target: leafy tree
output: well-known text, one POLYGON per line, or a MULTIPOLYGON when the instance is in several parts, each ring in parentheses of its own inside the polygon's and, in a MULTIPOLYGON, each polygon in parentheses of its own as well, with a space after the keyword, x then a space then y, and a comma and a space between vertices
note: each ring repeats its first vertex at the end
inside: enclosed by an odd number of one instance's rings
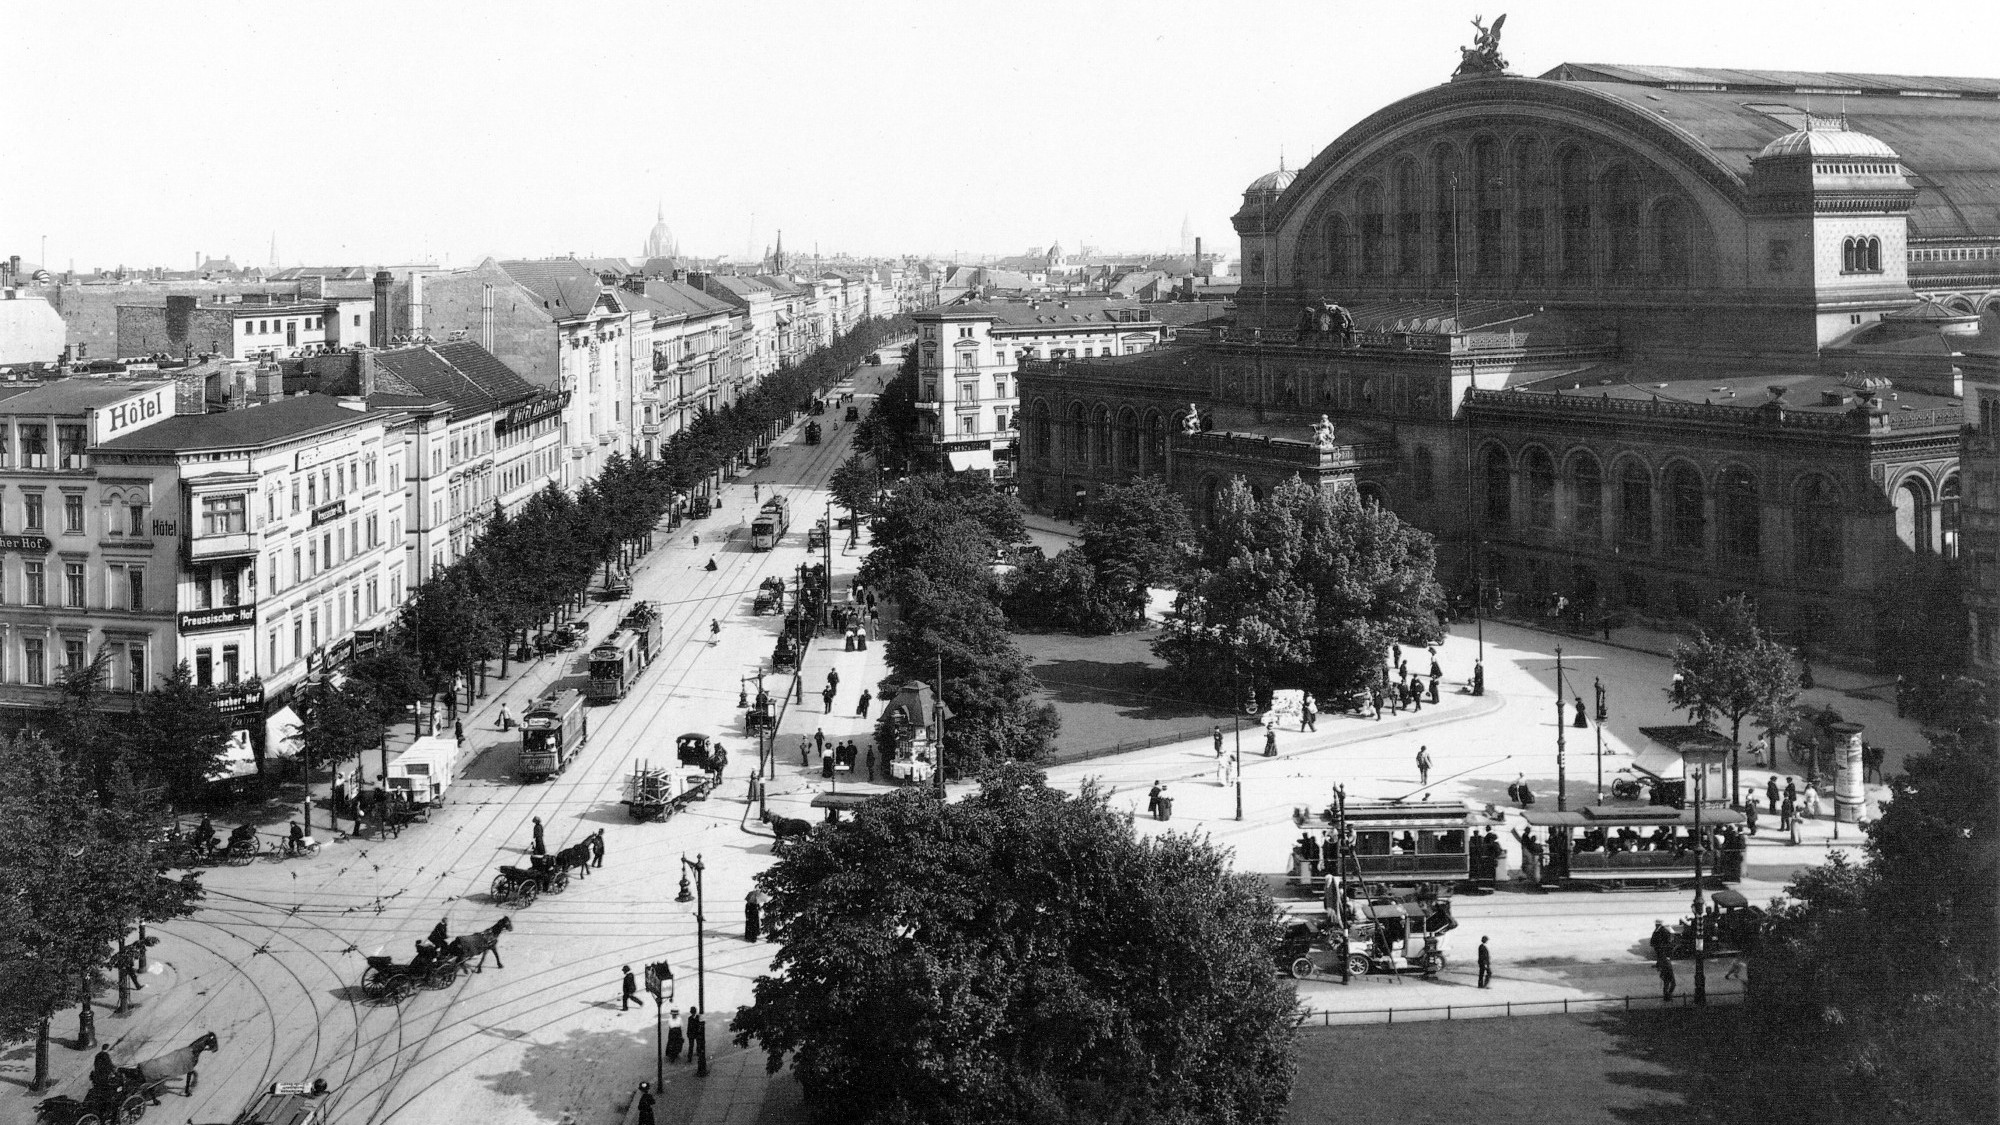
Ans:
POLYGON ((2000 932, 1993 926, 2000 900, 2000 743, 1996 743, 1992 696, 1967 692, 1930 732, 1931 750, 1909 759, 1905 773, 1888 780, 1894 796, 1869 830, 1865 864, 1838 854, 1797 876, 1777 903, 1752 961, 1742 1020, 1720 1025, 1707 1056, 1725 1064, 1705 1074, 1699 1109, 1734 1120, 1789 1120, 1843 1123, 1971 1121, 1989 1117, 2000 1089, 2000 932))
POLYGON ((854 445, 857 450, 873 455, 886 469, 901 470, 910 464, 914 453, 921 415, 916 407, 918 384, 918 351, 913 347, 896 374, 883 386, 867 416, 861 422, 854 437, 854 445))
POLYGON ((1080 545, 1016 573, 1004 600, 1010 615, 1019 620, 1043 623, 1086 633, 1105 633, 1143 623, 1150 589, 1176 580, 1194 543, 1194 533, 1184 503, 1156 477, 1140 477, 1128 485, 1107 487, 1093 502, 1081 530, 1080 545))
POLYGON ((866 455, 856 454, 845 461, 834 471, 829 480, 829 490, 832 498, 858 520, 873 512, 878 488, 881 479, 879 470, 866 455))
POLYGON ((1100 587, 1097 573, 1080 548, 1070 547, 1052 557, 1030 563, 1002 581, 1002 603, 1008 616, 1017 622, 1051 627, 1084 634, 1108 634, 1130 621, 1129 608, 1100 587))
POLYGON ((766 917, 781 944, 773 974, 756 980, 754 1001, 732 1024, 738 1045, 760 1044, 774 1073, 789 1061, 816 1122, 1259 1122, 1282 1120, 1294 1073, 1291 1044, 1296 997, 1277 978, 1271 953, 1280 936, 1280 913, 1260 879, 1230 872, 1225 852, 1203 839, 1179 835, 1141 840, 1093 788, 1074 798, 1047 788, 1039 774, 1016 766, 984 775, 979 795, 945 804, 925 790, 904 790, 872 801, 848 824, 821 828, 761 876, 766 917))
POLYGON ((1375 674, 1391 644, 1424 645, 1441 639, 1442 592, 1434 576, 1434 545, 1429 537, 1380 507, 1362 504, 1351 490, 1323 490, 1293 477, 1260 502, 1239 477, 1219 500, 1216 524, 1200 536, 1194 570, 1154 644, 1155 652, 1187 677, 1213 689, 1228 684, 1216 671, 1240 667, 1264 687, 1300 686, 1327 696, 1361 689, 1375 674))
POLYGON ((201 800, 209 777, 222 767, 230 742, 233 726, 217 705, 222 693, 217 687, 196 684, 189 666, 184 660, 175 665, 161 683, 141 697, 127 751, 133 770, 143 776, 159 780, 175 804, 186 806, 201 800))
POLYGON ((106 689, 110 657, 108 651, 100 650, 97 656, 82 668, 69 673, 63 677, 52 727, 53 742, 63 755, 84 770, 100 800, 109 800, 109 790, 121 755, 109 710, 106 689))
MULTIPOLYGON (((881 509, 872 550, 862 569, 862 579, 871 585, 892 589, 900 576, 922 569, 928 555, 943 543, 977 547, 982 571, 987 565, 997 544, 1019 542, 1027 538, 1025 518, 1016 498, 996 491, 975 474, 930 473, 904 478, 881 509)), ((982 579, 978 587, 983 590, 991 583, 982 579)))
POLYGON ((1741 805, 1740 730, 1743 719, 1755 715, 1767 729, 1778 731, 1788 728, 1797 706, 1799 678, 1793 653, 1773 640, 1759 627, 1754 606, 1740 594, 1718 604, 1714 627, 1698 627, 1694 639, 1675 646, 1674 679, 1667 693, 1673 707, 1686 711, 1697 725, 1706 725, 1717 716, 1730 721, 1732 743, 1732 806, 1741 805))
POLYGON ((162 840, 168 819, 160 807, 135 788, 119 763, 105 768, 101 787, 87 767, 38 736, 18 737, 0 751, 0 903, 0 922, 0 1033, 9 1039, 32 1037, 36 1042, 34 1089, 47 1086, 50 1027, 55 1015, 72 1004, 79 1004, 78 1045, 95 1042, 94 1013, 88 1001, 98 987, 105 955, 135 923, 164 920, 188 913, 202 892, 194 876, 166 880, 162 840))

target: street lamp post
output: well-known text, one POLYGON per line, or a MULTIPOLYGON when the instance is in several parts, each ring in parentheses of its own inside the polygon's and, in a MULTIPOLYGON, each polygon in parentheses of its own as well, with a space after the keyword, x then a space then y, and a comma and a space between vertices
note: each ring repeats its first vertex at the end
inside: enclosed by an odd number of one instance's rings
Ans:
POLYGON ((1708 772, 1706 756, 1701 757, 1695 789, 1694 860, 1694 892, 1691 923, 1693 940, 1694 968, 1693 1003, 1697 1005, 1706 1005, 1705 950, 1706 924, 1705 926, 1702 859, 1703 845, 1701 813, 1704 802, 1708 772))
MULTIPOLYGON (((1232 708, 1234 741, 1233 762, 1235 797, 1235 819, 1239 822, 1243 820, 1243 794, 1241 776, 1241 740, 1240 736, 1241 710, 1240 706, 1232 708)), ((1233 680, 1237 695, 1241 697, 1240 676, 1240 669, 1233 669, 1233 680)))
MULTIPOLYGON (((705 865, 699 853, 692 862, 683 854, 681 862, 683 872, 675 901, 683 903, 694 900, 697 931, 697 1006, 706 1020, 705 979, 705 968, 703 876, 705 865), (688 874, 693 872, 693 892, 690 896, 688 874)), ((697 1076, 705 1077, 709 1074, 704 1035, 702 1042, 693 1045, 697 1054, 697 1076)))
POLYGON ((1607 696, 1600 679, 1594 679, 1594 715, 1595 721, 1597 789, 1596 797, 1597 803, 1603 804, 1603 725, 1608 717, 1607 696))

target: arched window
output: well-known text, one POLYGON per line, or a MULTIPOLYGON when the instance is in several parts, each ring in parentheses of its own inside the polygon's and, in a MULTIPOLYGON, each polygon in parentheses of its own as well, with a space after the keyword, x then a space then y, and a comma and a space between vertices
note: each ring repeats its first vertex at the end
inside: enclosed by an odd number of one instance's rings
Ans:
POLYGON ((1665 481, 1668 521, 1668 548, 1680 554, 1699 554, 1705 550, 1706 507, 1703 482, 1694 467, 1684 462, 1677 462, 1669 468, 1665 481))
POLYGON ((1360 273, 1367 276, 1380 276, 1385 270, 1386 211, 1380 187, 1371 180, 1361 185, 1357 192, 1357 209, 1360 225, 1360 273))
POLYGON ((1034 457, 1039 461, 1046 463, 1051 459, 1053 446, 1052 435, 1051 412, 1046 402, 1037 401, 1032 407, 1029 444, 1034 457))
POLYGON ((1894 502, 1897 535, 1906 548, 1918 553, 1928 553, 1934 549, 1931 534, 1932 505, 1930 491, 1922 480, 1912 477, 1904 481, 1894 493, 1894 502))
POLYGON ((1639 269, 1640 220, 1637 179, 1628 167, 1619 166, 1606 173, 1603 182, 1603 192, 1606 206, 1607 246, 1606 263, 1608 272, 1617 275, 1631 275, 1639 269))
POLYGON ((1939 493, 1939 552, 1948 559, 1957 559, 1960 521, 1960 476, 1955 471, 1941 483, 1939 493))
POLYGON ((1449 145, 1438 145, 1432 149, 1430 165, 1431 209, 1433 216, 1432 232, 1434 272, 1441 276, 1451 276, 1458 271, 1458 256, 1463 250, 1458 235, 1458 211, 1461 194, 1470 186, 1460 183, 1458 153, 1449 145))
POLYGON ((1140 445, 1137 413, 1128 407, 1122 410, 1119 417, 1118 449, 1120 465, 1130 469, 1138 469, 1140 462, 1140 445))
POLYGON ((1843 562, 1842 508, 1838 492, 1830 481, 1821 476, 1811 476, 1800 482, 1795 491, 1793 513, 1794 569, 1803 574, 1840 574, 1843 562))
POLYGON ((1724 556, 1742 560, 1755 560, 1760 555, 1761 539, 1761 508, 1756 481, 1748 471, 1739 466, 1729 466, 1718 475, 1716 483, 1716 500, 1719 547, 1724 556))
POLYGON ((1643 464, 1635 459, 1628 459, 1621 467, 1619 478, 1619 520, 1618 535, 1621 542, 1633 545, 1649 545, 1653 540, 1652 521, 1652 488, 1650 476, 1643 464))
POLYGON ((1398 210, 1396 235, 1397 245, 1397 272, 1406 275, 1416 274, 1420 269, 1421 243, 1421 219, 1418 169, 1415 161, 1405 158, 1397 164, 1394 175, 1396 206, 1398 210))
POLYGON ((1523 138, 1516 142, 1513 152, 1513 186, 1517 203, 1516 216, 1516 267, 1519 274, 1533 276, 1541 274, 1544 268, 1544 234, 1546 214, 1538 165, 1536 143, 1533 138, 1523 138))
POLYGON ((1685 211, 1677 199, 1662 200, 1654 209, 1652 217, 1655 271, 1663 283, 1673 285, 1685 285, 1689 277, 1691 236, 1685 211))
POLYGON ((1580 148, 1569 148, 1560 155, 1557 168, 1557 184, 1562 216, 1562 266, 1564 274, 1573 278, 1587 277, 1591 270, 1591 186, 1588 154, 1580 148))
POLYGON ((1866 269, 1871 272, 1882 272, 1880 238, 1869 237, 1866 241, 1866 269))
POLYGON ((1857 240, 1851 237, 1843 240, 1842 249, 1842 273, 1858 272, 1856 245, 1857 240))
POLYGON ((1343 214, 1335 213, 1326 218, 1324 229, 1325 274, 1330 278, 1345 277, 1348 272, 1348 239, 1347 222, 1343 214))
POLYGON ((1419 446, 1413 452, 1412 489, 1415 500, 1428 501, 1433 498, 1435 485, 1433 455, 1428 448, 1419 446))
POLYGON ((1080 403, 1072 403, 1067 410, 1068 430, 1068 461, 1074 464, 1082 464, 1086 462, 1088 439, 1088 430, 1084 408, 1080 403))
POLYGON ((1485 482, 1485 513, 1487 522, 1497 525, 1507 524, 1511 519, 1511 467, 1505 449, 1495 446, 1488 448, 1484 460, 1485 482))
POLYGON ((1545 450, 1534 448, 1525 453, 1523 466, 1526 486, 1527 518, 1529 526, 1544 529, 1553 527, 1555 508, 1555 471, 1552 459, 1545 450))
POLYGON ((1577 537, 1587 542, 1595 542, 1601 535, 1602 509, 1603 505, 1601 469, 1596 459, 1587 453, 1580 453, 1570 462, 1570 481, 1572 508, 1572 530, 1577 537))
POLYGON ((1471 257, 1473 272, 1482 276, 1494 276, 1502 271, 1502 193, 1504 189, 1496 142, 1492 137, 1482 135, 1474 140, 1471 151, 1471 187, 1474 224, 1474 238, 1471 257))
POLYGON ((1093 421, 1093 434, 1094 464, 1100 467, 1108 467, 1112 462, 1112 440, 1111 417, 1108 407, 1100 405, 1096 409, 1093 421))

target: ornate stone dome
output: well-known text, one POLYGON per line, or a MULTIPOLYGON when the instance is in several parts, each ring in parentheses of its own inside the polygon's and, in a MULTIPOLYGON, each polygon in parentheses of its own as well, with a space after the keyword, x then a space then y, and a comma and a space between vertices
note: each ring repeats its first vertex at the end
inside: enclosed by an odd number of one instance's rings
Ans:
POLYGON ((1900 157, 1888 144, 1871 135, 1842 127, 1832 129, 1807 127, 1774 139, 1761 150, 1756 159, 1795 156, 1857 160, 1899 161, 1900 157))
POLYGON ((1298 174, 1295 170, 1288 170, 1282 167, 1277 170, 1261 176, 1251 183, 1246 190, 1246 194, 1263 192, 1280 193, 1294 182, 1298 174))

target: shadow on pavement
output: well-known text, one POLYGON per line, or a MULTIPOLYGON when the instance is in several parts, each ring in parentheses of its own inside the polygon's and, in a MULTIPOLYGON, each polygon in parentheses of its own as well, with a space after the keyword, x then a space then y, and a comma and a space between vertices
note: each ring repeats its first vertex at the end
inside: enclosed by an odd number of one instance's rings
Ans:
MULTIPOLYGON (((602 1030, 575 1030, 555 1042, 529 1044, 515 1070, 478 1076, 494 1094, 512 1098, 537 1120, 557 1122, 567 1114, 579 1120, 619 1120, 605 1107, 626 1105, 637 1081, 627 1084, 622 1063, 635 1059, 650 1063, 653 1056, 654 1020, 634 1020, 626 1027, 602 1030)), ((680 1119, 661 1113, 661 1120, 680 1119)))

